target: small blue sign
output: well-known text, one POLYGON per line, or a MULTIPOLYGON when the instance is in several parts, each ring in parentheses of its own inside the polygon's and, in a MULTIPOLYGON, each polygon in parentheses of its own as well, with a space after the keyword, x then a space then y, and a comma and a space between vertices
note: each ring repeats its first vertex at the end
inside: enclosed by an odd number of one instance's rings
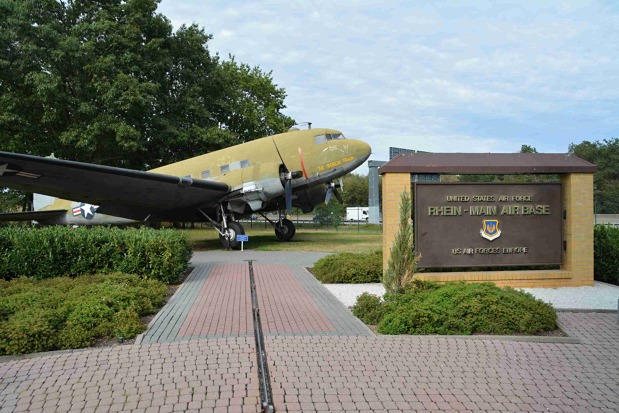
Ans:
POLYGON ((248 242, 248 235, 237 235, 237 242, 248 242))

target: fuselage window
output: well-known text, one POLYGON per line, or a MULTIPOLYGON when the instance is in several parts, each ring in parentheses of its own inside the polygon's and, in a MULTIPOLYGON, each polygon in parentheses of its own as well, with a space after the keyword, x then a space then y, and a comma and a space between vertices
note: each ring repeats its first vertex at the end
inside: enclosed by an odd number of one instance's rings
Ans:
POLYGON ((240 161, 234 161, 229 164, 230 168, 229 166, 230 171, 233 171, 241 168, 241 164, 240 161))
POLYGON ((221 173, 226 173, 230 171, 230 166, 226 164, 227 165, 224 165, 220 166, 220 169, 221 173))
POLYGON ((202 179, 206 179, 210 177, 210 170, 205 170, 207 171, 202 171, 201 173, 201 177, 202 179))
POLYGON ((318 135, 316 136, 315 137, 315 144, 322 144, 326 143, 326 136, 324 135, 318 135))
POLYGON ((250 161, 248 160, 242 160, 241 163, 241 168, 246 168, 250 166, 250 161))
POLYGON ((327 139, 332 140, 338 140, 345 139, 343 135, 344 134, 329 134, 328 136, 327 134, 327 139))

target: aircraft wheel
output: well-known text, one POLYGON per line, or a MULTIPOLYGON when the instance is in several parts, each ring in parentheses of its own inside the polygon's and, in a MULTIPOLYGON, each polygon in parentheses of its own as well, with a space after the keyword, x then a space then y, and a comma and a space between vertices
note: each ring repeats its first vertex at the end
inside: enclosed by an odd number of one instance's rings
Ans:
MULTIPOLYGON (((235 249, 240 249, 241 242, 237 241, 237 235, 244 235, 245 233, 243 226, 237 222, 229 221, 227 229, 225 231, 229 237, 229 244, 230 248, 235 249)), ((220 242, 224 248, 228 248, 228 239, 220 234, 220 242)))
POLYGON ((296 232, 296 229, 294 225, 291 221, 287 219, 283 219, 281 227, 276 229, 275 232, 276 237, 281 241, 290 241, 294 236, 296 232))

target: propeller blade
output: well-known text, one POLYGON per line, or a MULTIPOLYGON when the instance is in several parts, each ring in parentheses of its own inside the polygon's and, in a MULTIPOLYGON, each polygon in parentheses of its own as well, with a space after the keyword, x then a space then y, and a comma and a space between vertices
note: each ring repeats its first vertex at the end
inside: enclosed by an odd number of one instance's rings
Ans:
POLYGON ((339 178, 339 187, 343 193, 345 193, 344 189, 343 180, 342 178, 339 178))
POLYGON ((327 204, 329 203, 334 192, 334 188, 333 187, 329 185, 326 192, 325 203, 327 204))
POLYGON ((292 215, 292 181, 288 179, 285 184, 285 193, 286 211, 287 215, 292 215))
POLYGON ((337 189, 335 189, 334 188, 333 193, 338 201, 339 203, 343 205, 344 203, 343 199, 341 195, 337 189))

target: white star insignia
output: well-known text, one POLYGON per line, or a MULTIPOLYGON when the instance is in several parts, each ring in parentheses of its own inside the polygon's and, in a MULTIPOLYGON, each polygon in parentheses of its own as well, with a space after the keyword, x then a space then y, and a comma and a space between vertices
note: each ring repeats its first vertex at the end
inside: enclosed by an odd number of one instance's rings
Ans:
POLYGON ((0 166, 0 176, 2 176, 6 173, 8 172, 11 173, 16 173, 20 171, 9 169, 8 166, 8 162, 7 164, 1 165, 0 166))
POLYGON ((80 208, 83 212, 84 217, 87 219, 92 219, 94 216, 96 211, 99 207, 99 206, 88 204, 83 204, 80 208))

